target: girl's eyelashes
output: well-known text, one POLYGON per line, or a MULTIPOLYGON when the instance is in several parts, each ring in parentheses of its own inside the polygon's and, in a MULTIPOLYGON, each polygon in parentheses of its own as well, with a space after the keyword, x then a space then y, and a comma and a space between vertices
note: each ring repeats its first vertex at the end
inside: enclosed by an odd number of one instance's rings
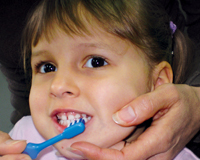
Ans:
POLYGON ((108 64, 105 59, 105 58, 100 57, 96 56, 97 57, 92 57, 88 59, 85 65, 85 67, 92 68, 96 68, 101 67, 107 65, 108 65, 108 64))
MULTIPOLYGON (((35 65, 35 69, 36 73, 41 73, 45 74, 43 73, 55 72, 57 71, 57 67, 52 63, 50 62, 42 61, 36 64, 35 65)), ((105 58, 97 56, 93 56, 89 58, 84 66, 84 67, 91 68, 97 68, 102 67, 108 65, 108 64, 105 58)))
POLYGON ((40 73, 44 73, 53 72, 57 71, 57 70, 56 66, 49 62, 41 62, 35 65, 35 67, 37 72, 40 73))

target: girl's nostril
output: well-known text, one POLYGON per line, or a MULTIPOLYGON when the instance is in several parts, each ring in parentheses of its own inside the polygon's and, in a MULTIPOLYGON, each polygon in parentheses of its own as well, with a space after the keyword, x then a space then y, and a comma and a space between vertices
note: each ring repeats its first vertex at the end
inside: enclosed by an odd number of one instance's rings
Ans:
POLYGON ((67 94, 72 95, 74 94, 71 92, 66 92, 67 94))

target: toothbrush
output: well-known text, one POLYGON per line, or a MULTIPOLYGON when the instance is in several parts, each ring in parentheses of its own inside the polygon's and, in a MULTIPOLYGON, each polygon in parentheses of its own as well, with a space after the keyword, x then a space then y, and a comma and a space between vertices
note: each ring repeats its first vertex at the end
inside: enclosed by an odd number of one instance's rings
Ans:
POLYGON ((37 144, 32 143, 28 143, 25 149, 22 153, 27 154, 33 159, 35 159, 39 153, 39 152, 45 148, 58 142, 64 139, 69 139, 75 137, 77 135, 82 133, 85 129, 85 121, 81 118, 78 123, 76 119, 74 124, 71 123, 69 127, 65 129, 64 129, 63 133, 60 134, 44 142, 37 144))

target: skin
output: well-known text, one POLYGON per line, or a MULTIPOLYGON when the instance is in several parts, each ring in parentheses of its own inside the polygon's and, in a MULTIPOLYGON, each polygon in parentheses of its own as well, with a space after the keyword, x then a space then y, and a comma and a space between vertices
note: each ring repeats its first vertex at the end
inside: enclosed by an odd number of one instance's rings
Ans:
MULTIPOLYGON (((133 159, 133 154, 135 159, 157 159, 161 158, 166 159, 170 159, 175 156, 194 135, 197 131, 199 126, 195 125, 198 121, 198 116, 193 117, 190 115, 197 115, 198 108, 196 107, 199 102, 198 95, 199 92, 197 88, 188 87, 184 85, 182 86, 170 84, 166 85, 162 84, 171 82, 171 77, 169 65, 161 63, 163 64, 158 65, 153 75, 151 90, 153 92, 145 94, 141 93, 134 97, 129 96, 131 91, 125 94, 127 101, 119 104, 115 109, 111 108, 110 119, 105 118, 100 121, 109 120, 113 128, 119 129, 116 124, 112 121, 112 114, 121 108, 120 106, 124 106, 128 104, 129 108, 131 107, 135 113, 135 117, 131 120, 130 119, 126 122, 123 118, 123 114, 117 113, 114 120, 120 125, 125 126, 129 126, 136 125, 153 116, 154 120, 151 127, 140 136, 136 141, 119 151, 115 150, 121 148, 121 142, 113 146, 110 143, 110 147, 116 149, 103 149, 98 147, 105 147, 88 140, 91 143, 73 141, 71 147, 63 151, 59 146, 65 146, 65 144, 58 143, 57 149, 64 155, 69 156, 68 150, 82 157, 89 159, 121 159, 133 159), (166 132, 169 126, 174 126, 174 120, 177 120, 177 116, 180 118, 177 124, 170 132, 166 132), (192 95, 193 101, 189 101, 187 95, 188 93, 192 95), (171 97, 166 97, 166 92, 171 93, 171 97), (186 127, 187 131, 180 135, 186 127), (190 106, 190 111, 188 115, 188 106, 190 106), (159 114, 155 114, 160 110, 162 110, 159 114), (160 137, 159 142, 156 134, 160 137), (161 99, 154 97, 165 97, 161 99), (173 100, 169 98, 174 97, 173 100), (182 124, 183 119, 185 123, 182 124), (186 118, 189 121, 185 121, 186 118)), ((2 157, 5 159, 10 158, 16 159, 20 156, 25 156, 19 154, 11 155, 8 153, 20 153, 25 147, 23 142, 18 141, 18 142, 6 147, 5 146, 0 155, 8 154, 2 157), (14 152, 13 149, 17 144, 19 149, 14 152)), ((1 134, 7 138, 1 140, 0 147, 2 147, 4 143, 9 137, 4 133, 1 134)), ((52 93, 56 92, 49 92, 51 93, 49 97, 54 99, 59 97, 52 93)), ((45 115, 43 115, 44 121, 40 123, 47 123, 49 118, 45 119, 45 115)), ((127 132, 129 134, 135 127, 131 127, 127 132)), ((46 135, 44 131, 43 136, 50 137, 55 135, 46 135)), ((56 63, 57 54, 54 58, 53 64, 56 63)), ((68 80, 69 84, 72 84, 78 81, 70 81, 68 80)), ((117 48, 120 45, 116 45, 116 53, 121 47, 117 48)), ((59 45, 64 41, 60 41, 57 46, 60 49, 59 45)), ((123 56, 122 51, 117 54, 123 56)), ((143 64, 145 62, 143 57, 141 57, 143 64)), ((56 134, 61 131, 55 129, 56 134)), ((123 51, 128 51, 125 46, 123 51)), ((75 98, 68 95, 66 95, 66 97, 75 98)), ((45 39, 41 39, 40 42, 45 41, 45 39)), ((57 74, 56 81, 57 81, 59 76, 57 74)), ((106 39, 101 39, 103 43, 106 39)), ((45 43, 51 44, 52 40, 50 43, 46 41, 45 43)), ((91 123, 99 124, 95 121, 91 123)), ((46 48, 50 49, 48 44, 46 48)), ((64 58, 58 58, 64 61, 64 58)), ((42 98, 38 95, 35 95, 39 98, 42 98)), ((39 123, 38 125, 39 129, 41 127, 39 123)), ((62 51, 58 53, 62 55, 62 51)), ((66 68, 62 70, 66 72, 66 68)), ((43 108, 45 105, 41 104, 43 108)), ((67 93, 73 93, 71 91, 67 93)), ((38 112, 37 108, 35 112, 38 112)), ((148 91, 147 89, 144 93, 148 91)), ((49 113, 47 108, 47 113, 49 113)))
MULTIPOLYGON (((154 119, 153 124, 150 128, 143 133, 136 141, 125 147, 120 151, 115 150, 111 149, 106 149, 100 148, 91 144, 80 142, 74 143, 71 147, 73 152, 86 158, 90 160, 110 160, 114 159, 125 160, 134 159, 132 160, 143 159, 153 159, 151 160, 161 159, 161 158, 165 160, 172 159, 185 145, 194 135, 200 128, 199 124, 200 118, 199 116, 200 112, 200 100, 199 102, 200 94, 200 89, 197 87, 192 87, 185 85, 164 84, 166 85, 162 85, 151 92, 138 97, 127 105, 130 106, 134 109, 135 113, 137 113, 132 122, 125 125, 130 126, 139 124, 160 111, 170 108, 166 114, 160 115, 160 118, 154 119), (171 131, 166 134, 166 131, 169 127, 174 125, 174 121, 177 121, 179 118, 179 122, 171 131), (173 99, 170 97, 165 97, 166 93, 169 93, 169 95, 174 97, 173 99), (159 139, 155 136, 151 133, 156 133, 159 135, 159 139), (163 121, 169 125, 162 126, 163 121), (146 104, 146 109, 142 108, 143 104, 146 104), (179 142, 177 143, 170 143, 168 142, 179 142), (184 121, 186 123, 181 123, 184 121)), ((7 133, 0 132, 0 155, 6 155, 1 157, 0 158, 2 160, 15 160, 24 158, 31 159, 27 156, 19 153, 24 150, 26 145, 24 141, 15 141, 11 140, 7 133)))
POLYGON ((121 141, 129 135, 136 127, 123 127, 116 124, 112 119, 112 115, 124 105, 130 102, 138 96, 150 91, 148 84, 152 81, 151 88, 154 88, 153 80, 149 80, 148 67, 146 60, 140 50, 126 41, 98 29, 93 31, 92 35, 78 36, 70 36, 59 30, 49 42, 43 36, 39 41, 37 45, 32 47, 32 56, 31 60, 32 72, 32 83, 29 100, 31 113, 34 123, 39 133, 46 139, 52 138, 63 131, 64 127, 60 126, 54 119, 54 113, 68 112, 85 113, 93 118, 86 124, 86 130, 82 134, 71 139, 61 141, 55 145, 60 154, 68 158, 79 158, 74 156, 69 148, 74 142, 81 141, 86 141, 101 147, 107 148, 121 141), (105 65, 95 68, 92 66, 90 61, 94 56, 105 58, 105 65), (55 69, 47 73, 43 68, 48 64, 52 65, 55 69))
POLYGON ((25 149, 26 143, 26 141, 17 141, 11 140, 10 136, 9 135, 5 133, 0 131, 0 155, 6 155, 1 157, 0 158, 2 160, 15 160, 19 159, 30 160, 30 157, 28 155, 22 154, 20 153, 25 149))
POLYGON ((156 160, 160 159, 165 160, 173 159, 184 147, 194 136, 200 129, 199 119, 200 109, 200 100, 199 102, 200 94, 200 89, 197 87, 192 87, 185 85, 164 84, 158 87, 152 92, 143 95, 137 98, 122 109, 118 112, 124 112, 120 115, 122 119, 124 113, 128 114, 124 110, 128 105, 133 109, 135 113, 135 117, 132 117, 132 122, 127 122, 120 120, 122 126, 127 126, 139 124, 150 117, 154 117, 153 122, 150 127, 133 142, 129 145, 125 147, 120 151, 108 149, 101 148, 88 143, 82 142, 75 143, 71 146, 76 154, 80 154, 84 157, 90 160, 110 160, 114 159, 123 160, 127 160, 131 159, 135 160, 139 159, 144 160, 148 159, 152 160, 156 160), (159 96, 163 98, 154 98, 159 96))
MULTIPOLYGON (((183 143, 185 144, 192 135, 189 133, 196 133, 197 128, 200 128, 198 125, 200 120, 199 114, 200 110, 199 103, 200 93, 200 89, 196 87, 190 87, 186 85, 176 85, 170 84, 168 85, 164 85, 159 88, 156 88, 152 93, 142 95, 135 99, 127 105, 132 107, 136 113, 136 115, 131 122, 125 124, 128 126, 136 125, 142 122, 161 110, 164 110, 170 108, 167 113, 162 115, 159 119, 156 119, 156 123, 151 128, 152 132, 156 132, 161 136, 162 142, 162 146, 167 146, 166 148, 162 148, 158 140, 154 136, 146 134, 142 134, 140 137, 140 141, 137 141, 137 143, 133 143, 128 147, 124 147, 122 154, 121 159, 147 159, 154 156, 154 159, 160 159, 161 155, 165 155, 168 159, 172 159, 172 155, 175 155, 180 148, 184 148, 183 143), (166 126, 161 126, 160 123, 164 120, 168 122, 169 126, 173 126, 174 123, 178 118, 183 121, 190 119, 190 122, 182 123, 176 126, 169 134, 164 134, 168 127, 166 126), (180 140, 182 144, 178 145, 174 145, 171 143, 167 143, 171 140, 177 139, 183 132, 184 129, 184 134, 180 140), (166 97, 164 93, 168 93, 176 98, 166 97), (141 108, 145 102, 146 106, 146 109, 141 108), (196 124, 195 127, 190 124, 196 124), (134 153, 134 157, 130 156, 134 153), (176 117, 172 116, 176 114, 176 117), (171 120, 173 117, 173 123, 171 120), (150 143, 146 144, 151 140, 150 143), (188 113, 188 108, 190 109, 188 113)), ((9 136, 5 133, 1 132, 0 137, 0 155, 8 154, 6 156, 0 157, 1 160, 6 159, 12 160, 13 159, 22 159, 21 152, 25 147, 25 141, 12 141, 9 136), (12 153, 20 153, 14 156, 12 153), (8 141, 11 143, 4 143, 8 141)), ((84 152, 90 159, 94 159, 94 155, 97 155, 96 159, 98 159, 98 156, 101 157, 100 152, 101 151, 105 154, 105 157, 113 157, 115 160, 116 153, 111 150, 95 150, 95 148, 90 148, 93 150, 84 152)), ((86 151, 88 148, 88 146, 86 146, 86 151)), ((146 130, 144 133, 148 133, 146 130)))

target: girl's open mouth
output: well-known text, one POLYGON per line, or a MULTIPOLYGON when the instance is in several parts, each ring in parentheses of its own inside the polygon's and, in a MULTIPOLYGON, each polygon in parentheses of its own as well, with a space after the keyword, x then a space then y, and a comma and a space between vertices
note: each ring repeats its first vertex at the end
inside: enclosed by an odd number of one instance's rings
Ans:
POLYGON ((54 120, 60 127, 65 128, 69 127, 71 123, 72 124, 73 124, 76 122, 74 121, 79 122, 81 118, 86 122, 84 123, 86 123, 91 120, 92 116, 88 115, 84 113, 79 113, 74 111, 70 111, 66 112, 67 111, 62 111, 58 112, 59 111, 55 112, 54 112, 53 116, 52 116, 54 120))
POLYGON ((60 113, 56 115, 57 119, 57 121, 60 125, 64 126, 69 127, 69 126, 72 122, 73 125, 76 120, 78 123, 81 118, 85 121, 86 124, 91 118, 92 117, 85 114, 81 114, 72 112, 67 112, 69 113, 60 113))

